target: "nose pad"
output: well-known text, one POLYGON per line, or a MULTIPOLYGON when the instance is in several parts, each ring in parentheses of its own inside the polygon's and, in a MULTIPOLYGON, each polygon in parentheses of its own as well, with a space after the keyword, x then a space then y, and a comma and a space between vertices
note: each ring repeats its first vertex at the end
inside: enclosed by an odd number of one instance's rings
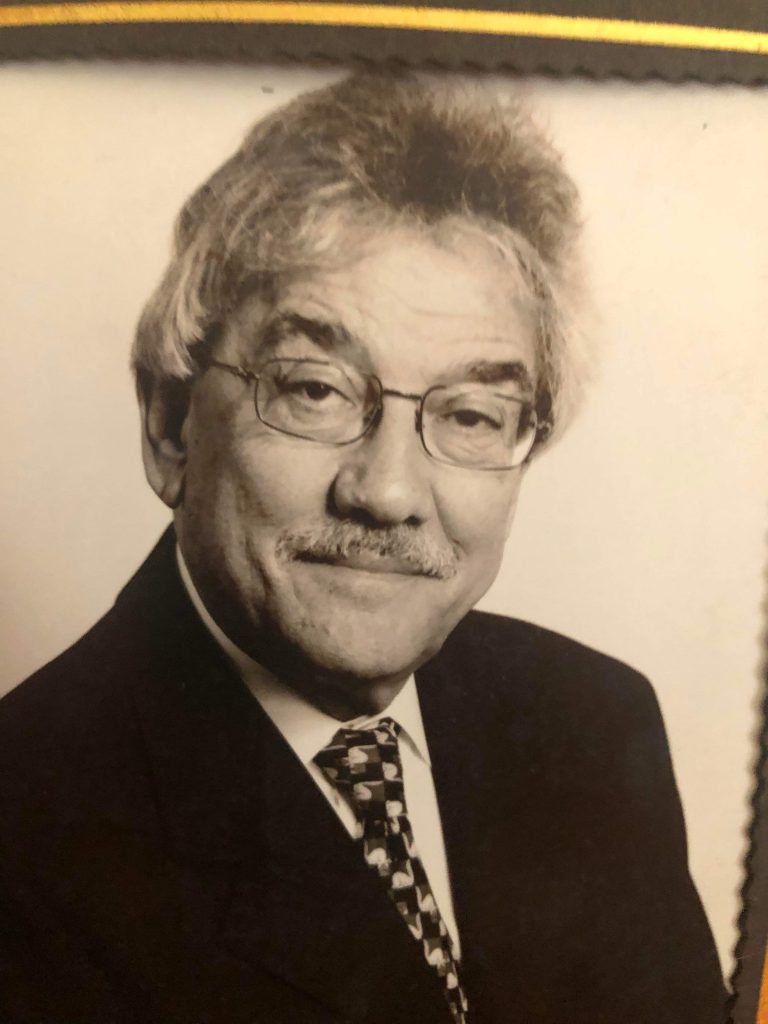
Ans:
POLYGON ((365 426, 364 436, 369 435, 369 434, 378 430, 382 420, 384 412, 383 404, 381 402, 365 426))
POLYGON ((421 437, 422 431, 423 421, 421 405, 415 409, 414 416, 415 430, 421 437))

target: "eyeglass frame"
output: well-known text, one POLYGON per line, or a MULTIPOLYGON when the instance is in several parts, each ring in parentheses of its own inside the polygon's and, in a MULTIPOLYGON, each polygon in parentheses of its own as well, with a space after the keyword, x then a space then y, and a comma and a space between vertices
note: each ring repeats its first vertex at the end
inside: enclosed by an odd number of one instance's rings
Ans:
POLYGON ((535 419, 534 437, 529 450, 521 461, 510 466, 471 466, 441 458, 430 451, 424 438, 423 413, 425 403, 429 395, 438 390, 448 388, 445 384, 435 384, 421 394, 401 392, 395 389, 385 388, 381 380, 376 374, 359 372, 366 379, 376 382, 378 393, 378 401, 369 420, 358 435, 346 441, 324 441, 277 427, 263 419, 258 402, 258 386, 264 367, 273 362, 306 363, 320 365, 338 365, 332 361, 301 357, 275 357, 264 362, 258 372, 236 364, 231 364, 209 357, 205 361, 201 369, 217 368, 228 372, 249 383, 254 383, 253 404, 259 421, 268 428, 284 435, 311 442, 336 447, 344 447, 365 437, 382 414, 384 397, 393 397, 418 403, 415 413, 415 429, 418 434, 425 453, 436 462, 462 469, 484 472, 506 472, 518 468, 529 461, 535 448, 552 431, 552 423, 548 418, 540 419, 534 402, 510 396, 504 397, 523 406, 530 406, 531 413, 535 419))

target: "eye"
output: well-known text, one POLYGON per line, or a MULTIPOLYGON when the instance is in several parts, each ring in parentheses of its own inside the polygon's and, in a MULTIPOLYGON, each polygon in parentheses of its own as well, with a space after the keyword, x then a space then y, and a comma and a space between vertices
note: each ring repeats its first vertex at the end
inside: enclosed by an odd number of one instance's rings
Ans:
POLYGON ((337 389, 326 383, 319 380, 307 380, 303 381, 296 381, 287 383, 285 390, 294 392, 315 402, 321 402, 333 394, 340 394, 337 389))
POLYGON ((454 424, 469 430, 478 429, 500 430, 502 426, 501 422, 497 419, 476 409, 467 408, 454 410, 450 413, 448 418, 452 419, 454 424))
POLYGON ((308 370, 304 368, 299 369, 292 367, 288 373, 281 374, 274 380, 279 393, 289 399, 316 406, 353 400, 344 387, 345 380, 340 374, 327 371, 316 372, 314 369, 308 370))
POLYGON ((349 415, 358 407, 350 381, 339 368, 331 364, 293 362, 287 361, 270 364, 269 373, 263 373, 264 388, 260 395, 262 410, 268 416, 286 416, 294 418, 323 417, 349 415))

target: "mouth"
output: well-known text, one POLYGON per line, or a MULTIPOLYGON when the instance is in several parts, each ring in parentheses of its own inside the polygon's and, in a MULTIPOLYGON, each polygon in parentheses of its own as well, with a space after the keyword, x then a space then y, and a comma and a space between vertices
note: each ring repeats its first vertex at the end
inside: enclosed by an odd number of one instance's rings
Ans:
POLYGON ((367 552, 358 552, 343 558, 332 556, 316 554, 312 552, 300 552, 295 555, 295 560, 307 564, 318 565, 343 570, 360 572, 377 575, 391 575, 417 577, 436 578, 434 574, 399 558, 367 552))

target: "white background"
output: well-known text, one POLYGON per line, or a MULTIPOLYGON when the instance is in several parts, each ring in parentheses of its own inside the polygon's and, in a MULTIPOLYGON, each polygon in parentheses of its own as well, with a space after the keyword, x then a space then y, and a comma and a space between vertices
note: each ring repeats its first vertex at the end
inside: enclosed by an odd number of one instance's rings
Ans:
MULTIPOLYGON (((603 374, 583 415, 562 443, 529 471, 505 564, 483 607, 537 621, 628 661, 651 677, 662 703, 688 823, 691 866, 717 937, 725 971, 731 970, 755 730, 762 621, 766 478, 768 349, 768 92, 722 87, 532 80, 514 85, 528 92, 562 150, 584 199, 588 253, 606 348, 603 374)), ((143 481, 137 418, 127 364, 133 326, 167 256, 171 220, 185 197, 236 145, 249 124, 275 103, 328 77, 328 72, 94 64, 16 65, 0 68, 0 250, 1 410, 0 603, 1 693, 69 644, 100 615, 161 533, 168 515, 143 481)))

